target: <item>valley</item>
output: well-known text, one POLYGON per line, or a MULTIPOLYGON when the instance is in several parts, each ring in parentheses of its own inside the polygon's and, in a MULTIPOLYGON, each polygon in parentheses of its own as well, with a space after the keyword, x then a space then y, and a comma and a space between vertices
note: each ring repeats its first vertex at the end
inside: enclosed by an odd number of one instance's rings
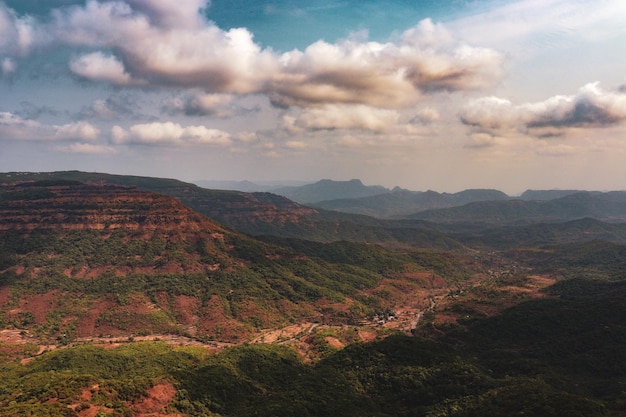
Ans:
MULTIPOLYGON (((626 386, 626 310, 626 234, 620 219, 625 215, 621 193, 573 192, 569 193, 529 192, 525 198, 512 199, 492 190, 476 190, 450 195, 427 194, 431 205, 414 214, 399 206, 393 218, 329 211, 320 204, 304 205, 275 194, 206 189, 176 180, 67 171, 55 173, 0 173, 0 372, 7 376, 0 385, 0 414, 4 416, 216 416, 273 415, 348 416, 620 416, 626 409, 622 394, 626 386)), ((375 189, 372 197, 356 191, 351 205, 388 197, 387 211, 397 191, 375 189)), ((363 188, 361 181, 335 184, 327 180, 319 185, 348 194, 347 187, 363 188)), ((288 190, 304 199, 304 190, 288 190)))

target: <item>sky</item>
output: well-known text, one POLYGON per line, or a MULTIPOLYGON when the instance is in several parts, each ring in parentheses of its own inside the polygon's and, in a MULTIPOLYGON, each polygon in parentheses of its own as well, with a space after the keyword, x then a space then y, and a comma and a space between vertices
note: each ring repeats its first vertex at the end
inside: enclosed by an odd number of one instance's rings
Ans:
POLYGON ((0 172, 75 170, 196 180, 303 181, 361 179, 365 184, 425 191, 454 192, 472 188, 495 188, 514 196, 528 189, 626 190, 626 2, 622 0, 195 0, 0 0, 0 172))

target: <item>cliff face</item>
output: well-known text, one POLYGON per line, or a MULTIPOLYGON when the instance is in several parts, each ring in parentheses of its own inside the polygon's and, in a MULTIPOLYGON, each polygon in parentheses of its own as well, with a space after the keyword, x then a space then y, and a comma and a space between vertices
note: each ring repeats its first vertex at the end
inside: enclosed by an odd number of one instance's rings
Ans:
POLYGON ((173 198, 154 193, 140 191, 135 188, 109 185, 63 184, 44 186, 34 182, 0 187, 0 230, 70 229, 116 230, 121 229, 136 231, 165 230, 173 230, 189 232, 223 228, 189 209, 173 198))

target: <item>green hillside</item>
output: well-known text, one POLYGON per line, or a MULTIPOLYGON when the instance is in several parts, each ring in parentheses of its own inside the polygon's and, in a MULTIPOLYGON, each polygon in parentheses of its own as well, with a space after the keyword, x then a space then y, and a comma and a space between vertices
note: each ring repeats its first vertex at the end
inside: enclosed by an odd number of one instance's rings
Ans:
MULTIPOLYGON (((496 317, 477 321, 461 334, 453 332, 435 341, 398 335, 373 343, 351 345, 315 363, 305 363, 290 347, 274 345, 244 345, 228 349, 217 355, 209 355, 201 349, 190 347, 174 348, 162 343, 136 343, 113 349, 91 346, 83 346, 46 353, 25 365, 6 363, 0 369, 3 375, 0 385, 0 413, 4 416, 40 415, 53 416, 76 416, 82 409, 123 416, 146 412, 146 398, 161 393, 157 412, 188 416, 389 416, 462 417, 477 416, 586 417, 623 415, 626 405, 623 394, 626 382, 626 371, 624 287, 605 288, 603 295, 592 289, 593 297, 541 300, 524 303, 496 317)), ((598 284, 587 283, 589 290, 598 284)))
POLYGON ((391 307, 393 301, 373 291, 386 279, 402 278, 405 273, 429 270, 421 260, 432 255, 398 254, 374 245, 351 243, 316 244, 301 242, 260 241, 225 228, 192 211, 173 198, 128 187, 92 185, 57 181, 0 187, 0 287, 4 296, 0 297, 0 327, 18 329, 37 337, 67 343, 81 337, 162 333, 185 335, 204 340, 242 341, 259 330, 304 320, 333 324, 355 324, 391 307))

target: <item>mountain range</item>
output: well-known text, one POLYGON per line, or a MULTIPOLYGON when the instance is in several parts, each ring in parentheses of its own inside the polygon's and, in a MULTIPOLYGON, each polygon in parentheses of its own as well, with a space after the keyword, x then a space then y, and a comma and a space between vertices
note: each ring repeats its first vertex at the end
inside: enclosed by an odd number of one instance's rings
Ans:
MULTIPOLYGON (((177 180, 68 171, 49 173, 0 173, 0 375, 0 416, 34 415, 83 417, 107 415, 148 417, 215 416, 351 416, 496 417, 505 415, 594 417, 624 415, 623 389, 626 384, 626 280, 625 193, 532 191, 513 199, 495 190, 470 190, 454 194, 389 190, 380 194, 335 201, 387 208, 385 218, 322 209, 323 201, 307 206, 274 193, 207 189, 177 180), (410 205, 430 208, 398 215, 410 205)), ((309 195, 324 189, 332 191, 365 188, 360 181, 338 182, 322 181, 309 195)))

